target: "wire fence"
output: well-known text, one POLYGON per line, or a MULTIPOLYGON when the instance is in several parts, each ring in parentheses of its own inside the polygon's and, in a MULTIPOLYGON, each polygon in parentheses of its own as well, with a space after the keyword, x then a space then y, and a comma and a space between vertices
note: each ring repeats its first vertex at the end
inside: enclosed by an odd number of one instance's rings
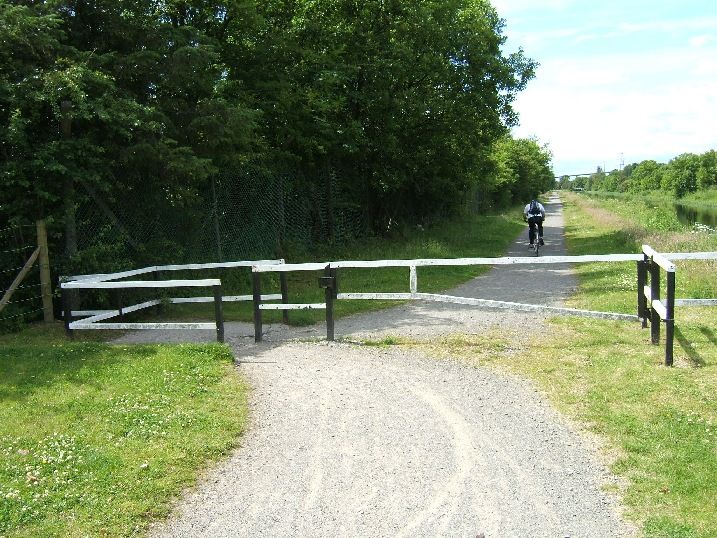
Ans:
MULTIPOLYGON (((37 247, 35 225, 19 225, 3 228, 0 232, 0 299, 4 297, 23 267, 37 247)), ((10 332, 19 328, 29 322, 39 320, 43 317, 39 264, 34 264, 21 283, 12 294, 10 299, 0 311, 0 333, 10 332)))
POLYGON ((240 171, 223 173, 212 182, 211 187, 178 204, 170 198, 154 197, 150 206, 146 199, 133 198, 130 192, 120 200, 111 201, 96 193, 86 196, 77 209, 78 241, 83 272, 123 270, 143 264, 180 263, 201 263, 283 257, 289 252, 304 252, 318 245, 343 244, 368 232, 368 219, 362 207, 352 202, 345 184, 334 171, 328 170, 309 180, 294 174, 270 172, 258 166, 248 166, 240 171))

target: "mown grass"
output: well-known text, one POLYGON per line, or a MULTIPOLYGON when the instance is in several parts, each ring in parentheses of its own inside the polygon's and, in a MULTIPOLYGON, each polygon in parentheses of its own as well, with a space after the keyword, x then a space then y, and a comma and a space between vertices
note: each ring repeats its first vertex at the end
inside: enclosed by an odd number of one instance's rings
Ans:
POLYGON ((87 536, 131 536, 140 533, 150 521, 166 515, 171 501, 187 486, 194 482, 200 469, 232 448, 244 427, 246 414, 246 387, 234 369, 229 349, 220 345, 113 345, 89 341, 66 341, 60 328, 35 327, 14 335, 0 336, 0 536, 14 537, 87 536))
MULTIPOLYGON (((500 215, 466 215, 457 219, 440 223, 424 230, 415 229, 404 233, 399 237, 375 238, 352 242, 341 248, 329 248, 286 259, 287 263, 351 260, 481 257, 500 256, 524 227, 521 208, 514 208, 500 215)), ((378 269, 346 269, 339 272, 340 292, 409 292, 409 273, 407 268, 382 268, 378 269)), ((486 270, 483 266, 464 267, 418 268, 419 291, 432 292, 444 290, 473 278, 486 270)), ((324 292, 317 284, 322 272, 293 272, 288 274, 289 301, 293 303, 324 303, 324 292)), ((230 274, 226 272, 205 272, 202 277, 221 277, 225 289, 224 294, 251 294, 251 284, 248 270, 237 270, 230 274)), ((343 300, 336 303, 334 313, 338 317, 394 306, 396 302, 384 301, 353 301, 343 300)), ((166 310, 170 317, 182 319, 195 318, 210 319, 214 316, 212 304, 199 305, 175 305, 166 310)), ((224 303, 225 319, 232 321, 252 321, 252 303, 224 303)), ((324 311, 291 311, 290 323, 297 325, 311 324, 324 319, 324 311)), ((275 273, 262 274, 262 293, 280 293, 279 279, 275 273)), ((264 311, 263 316, 264 322, 279 322, 282 314, 276 311, 264 311)), ((191 273, 186 278, 199 278, 199 273, 191 273)))
MULTIPOLYGON (((664 367, 664 346, 650 345, 649 331, 631 323, 573 318, 553 318, 548 334, 525 337, 496 332, 443 338, 429 343, 395 342, 391 344, 419 346, 431 354, 462 359, 472 363, 505 368, 535 381, 559 409, 599 436, 612 469, 622 480, 618 490, 630 518, 638 522, 644 536, 659 538, 717 538, 717 352, 717 308, 683 308, 677 310, 675 368, 664 367)), ((661 251, 717 250, 717 235, 691 233, 683 228, 652 230, 648 225, 653 214, 642 209, 643 201, 590 199, 582 196, 564 196, 567 240, 570 254, 638 252, 643 242, 661 251)), ((580 308, 636 312, 635 265, 631 264, 592 264, 575 266, 581 286, 570 302, 580 308)), ((678 263, 678 297, 715 297, 715 262, 678 263)))

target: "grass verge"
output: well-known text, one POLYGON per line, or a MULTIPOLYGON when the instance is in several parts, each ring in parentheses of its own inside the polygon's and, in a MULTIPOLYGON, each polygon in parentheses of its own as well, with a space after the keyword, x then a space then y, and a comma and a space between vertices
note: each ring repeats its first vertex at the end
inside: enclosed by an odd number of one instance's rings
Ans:
POLYGON ((232 448, 244 427, 246 412, 246 387, 234 369, 230 351, 223 345, 151 345, 121 346, 89 341, 66 342, 60 328, 33 327, 19 334, 0 337, 0 537, 61 536, 129 536, 141 533, 148 523, 167 514, 171 500, 196 480, 200 469, 232 448))

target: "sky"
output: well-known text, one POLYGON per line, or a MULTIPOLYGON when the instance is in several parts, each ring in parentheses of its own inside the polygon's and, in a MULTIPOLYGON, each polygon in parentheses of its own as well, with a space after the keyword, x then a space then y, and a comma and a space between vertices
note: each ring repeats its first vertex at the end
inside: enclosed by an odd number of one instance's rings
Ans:
POLYGON ((717 1, 711 0, 493 0, 492 4, 505 21, 504 34, 507 38, 503 52, 510 53, 522 47, 526 55, 539 63, 535 77, 513 103, 520 117, 520 125, 512 130, 515 137, 536 137, 551 148, 555 175, 594 172, 598 166, 611 170, 647 159, 665 162, 685 152, 701 153, 717 147, 717 1))

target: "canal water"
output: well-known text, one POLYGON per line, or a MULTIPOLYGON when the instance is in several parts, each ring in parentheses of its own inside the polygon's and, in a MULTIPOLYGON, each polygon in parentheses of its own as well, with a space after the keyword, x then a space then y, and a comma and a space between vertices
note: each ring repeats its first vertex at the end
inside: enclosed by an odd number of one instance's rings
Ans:
POLYGON ((706 207, 696 208, 687 206, 677 203, 674 206, 678 220, 682 223, 691 226, 699 225, 706 226, 713 229, 717 229, 717 207, 713 207, 705 208, 706 207))

